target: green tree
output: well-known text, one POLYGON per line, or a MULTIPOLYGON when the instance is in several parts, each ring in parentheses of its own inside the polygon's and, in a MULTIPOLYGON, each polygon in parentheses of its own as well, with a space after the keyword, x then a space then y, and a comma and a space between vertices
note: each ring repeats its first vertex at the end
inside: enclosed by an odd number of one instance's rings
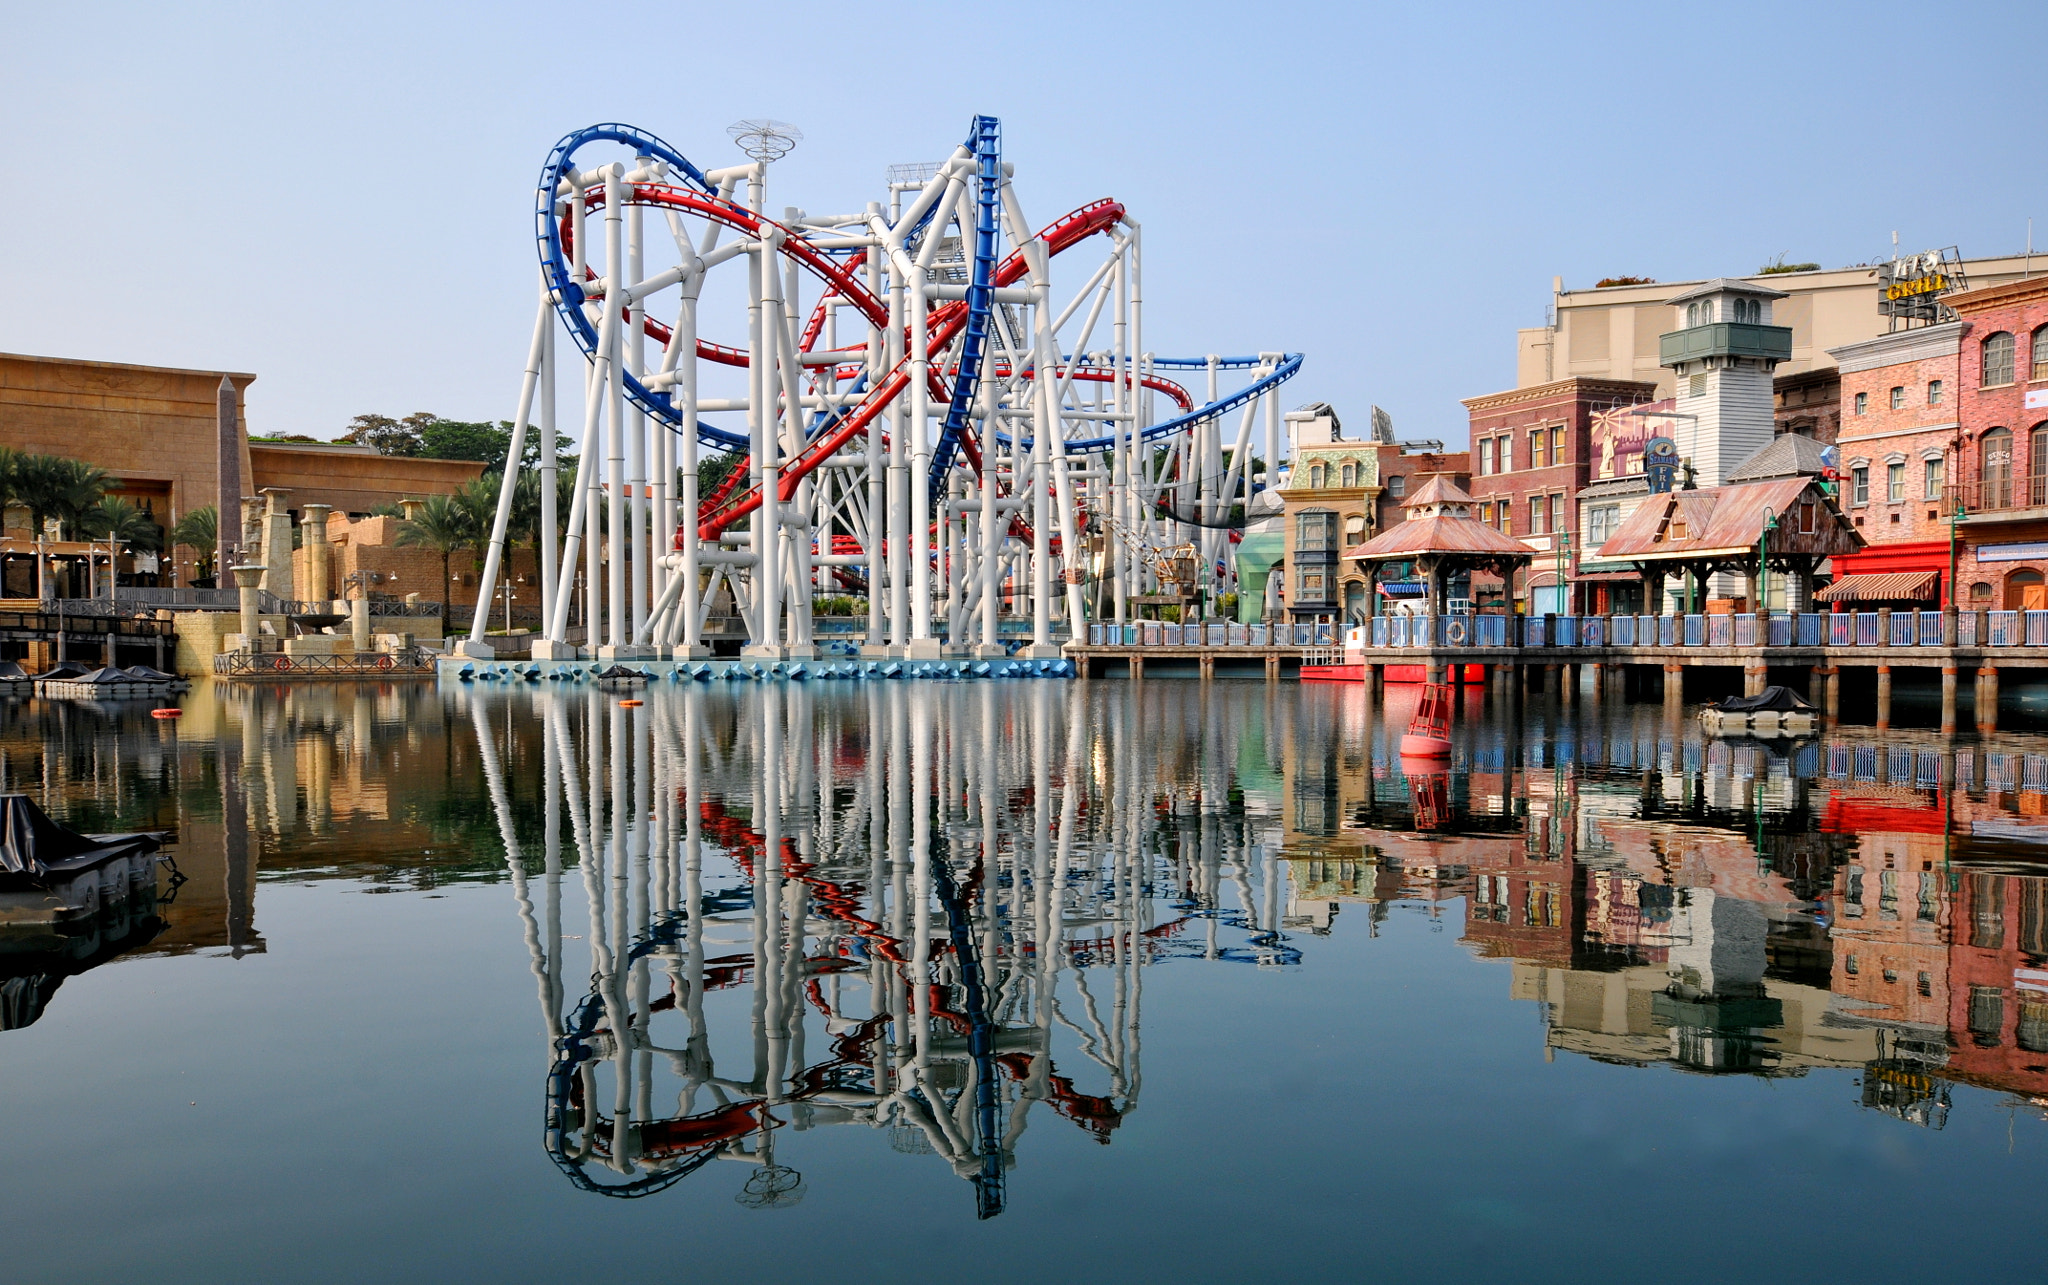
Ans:
POLYGON ((82 516, 82 528, 91 538, 118 540, 137 552, 154 552, 162 547, 163 530, 156 522, 138 506, 122 497, 106 496, 82 516))
POLYGON ((66 534, 77 533, 87 512, 96 508, 112 480, 109 474, 80 460, 60 456, 28 454, 18 457, 14 466, 13 498, 30 509, 36 527, 39 531, 46 520, 54 518, 62 523, 66 534))
POLYGON ((472 519, 472 511, 455 496, 431 495, 422 503, 417 517, 402 524, 394 541, 399 545, 422 547, 441 554, 444 577, 442 605, 444 623, 449 619, 452 574, 450 564, 452 554, 457 550, 476 547, 481 538, 472 519))
POLYGON ((218 550, 218 516, 216 506, 209 505, 188 512, 175 524, 170 536, 173 545, 191 548, 196 554, 200 578, 212 578, 215 573, 215 562, 218 550))
POLYGON ((418 457, 423 454, 423 433, 427 426, 439 421, 439 417, 427 412, 417 412, 400 420, 377 414, 363 414, 355 416, 340 440, 352 444, 368 446, 383 455, 418 457))
MULTIPOLYGON (((422 457, 449 460, 472 460, 484 463, 487 471, 502 471, 510 449, 511 422, 499 424, 463 422, 437 419, 421 428, 420 436, 422 457)), ((525 454, 538 459, 537 434, 530 433, 525 454)))

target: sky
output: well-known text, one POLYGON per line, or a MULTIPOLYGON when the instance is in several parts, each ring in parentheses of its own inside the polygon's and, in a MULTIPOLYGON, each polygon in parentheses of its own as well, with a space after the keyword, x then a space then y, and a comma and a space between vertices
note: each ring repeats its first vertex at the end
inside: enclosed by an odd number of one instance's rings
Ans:
POLYGON ((1513 386, 1516 328, 1543 324, 1553 275, 1578 288, 1613 274, 1676 280, 1749 273, 1778 256, 1836 267, 1913 249, 1956 244, 1969 256, 2019 252, 2032 215, 2048 244, 2048 185, 2024 50, 2038 46, 2039 2, 1974 5, 1959 59, 1953 11, 1929 4, 1219 4, 833 5, 38 4, 9 0, 0 105, 9 188, 0 219, 11 252, 0 351, 256 373, 247 403, 252 431, 336 437, 358 413, 500 420, 513 415, 534 310, 531 187, 552 144, 571 129, 609 119, 644 127, 708 168, 742 160, 724 126, 762 115, 798 124, 805 140, 774 169, 771 204, 839 211, 881 197, 886 165, 947 156, 977 112, 997 115, 1028 218, 1040 225, 1091 199, 1115 196, 1144 224, 1147 347, 1173 356, 1285 350, 1307 354, 1285 404, 1324 400, 1361 427, 1373 402, 1390 410, 1401 436, 1466 440, 1461 399, 1513 386))

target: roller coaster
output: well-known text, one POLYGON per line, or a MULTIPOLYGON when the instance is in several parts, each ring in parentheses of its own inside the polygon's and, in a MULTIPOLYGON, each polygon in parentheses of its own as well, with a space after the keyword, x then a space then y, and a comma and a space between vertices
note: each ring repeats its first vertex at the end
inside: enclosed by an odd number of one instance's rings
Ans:
MULTIPOLYGON (((735 128, 749 162, 706 170, 651 133, 623 124, 596 124, 563 137, 543 164, 533 206, 540 296, 518 401, 509 459, 523 461, 532 435, 540 476, 536 563, 544 624, 537 659, 705 657, 704 620, 721 603, 744 622, 747 655, 795 658, 814 654, 813 607, 818 595, 849 587, 866 595, 870 654, 926 658, 1005 651, 999 617, 1030 615, 1028 655, 1052 656, 1057 638, 1078 636, 1091 607, 1122 620, 1153 580, 1147 546, 1192 544, 1215 591, 1228 591, 1227 515, 1265 481, 1251 474, 1253 428, 1264 413, 1266 461, 1280 455, 1279 386, 1301 368, 1299 353, 1163 358, 1144 349, 1141 225, 1120 202, 1097 199, 1034 231, 1016 190, 995 117, 975 116, 961 145, 939 164, 891 167, 885 197, 844 213, 767 212, 770 166, 793 145, 795 131, 766 121, 735 128), (579 424, 557 423, 558 336, 583 359, 579 424), (568 514, 557 513, 558 447, 581 444, 568 514)), ((487 602, 504 574, 521 466, 507 467, 478 590, 487 602)), ((478 612, 468 649, 485 651, 486 615, 478 612)))

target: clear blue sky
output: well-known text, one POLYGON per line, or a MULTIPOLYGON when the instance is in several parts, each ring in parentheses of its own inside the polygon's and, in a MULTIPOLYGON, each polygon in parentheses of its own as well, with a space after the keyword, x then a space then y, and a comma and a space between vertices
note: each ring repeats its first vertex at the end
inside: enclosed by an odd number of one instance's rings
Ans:
POLYGON ((1613 273, 1672 279, 1750 272, 1777 254, 1837 266, 1887 254, 1893 228, 1910 248, 1957 243, 1969 255, 2018 251, 2030 213, 2048 223, 2037 61, 2045 11, 2036 3, 1715 5, 861 5, 832 5, 11 5, 0 96, 10 182, 0 220, 11 254, 0 350, 257 372, 249 409, 256 430, 334 436, 358 411, 501 419, 511 415, 533 304, 530 186, 550 145, 571 128, 608 118, 644 126, 708 166, 738 159, 722 127, 739 117, 772 116, 800 124, 807 141, 777 168, 775 202, 838 210, 878 195, 887 163, 942 158, 977 111, 998 114, 1029 217, 1040 222, 1096 196, 1117 196, 1145 223, 1148 345, 1165 354, 1301 349, 1309 359, 1287 402, 1328 399, 1359 424, 1370 401, 1390 408, 1404 435, 1464 440, 1460 398, 1512 385, 1515 328, 1541 323, 1553 274, 1578 287, 1613 273))

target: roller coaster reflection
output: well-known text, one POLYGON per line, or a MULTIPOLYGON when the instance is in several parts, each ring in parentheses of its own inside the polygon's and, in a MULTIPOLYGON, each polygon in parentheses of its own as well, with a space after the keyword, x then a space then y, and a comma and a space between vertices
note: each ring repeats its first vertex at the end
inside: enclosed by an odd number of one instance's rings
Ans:
MULTIPOLYGON (((465 693, 502 835, 550 1042, 545 1147, 579 1189, 620 1198, 659 1192, 721 1157, 755 1166, 737 1199, 756 1208, 795 1204, 805 1190, 799 1173, 776 1161, 777 1131, 849 1123, 887 1130, 895 1151, 938 1156, 973 1186, 980 1218, 1003 1211, 1005 1175, 1036 1102, 1104 1143, 1138 1104, 1141 970, 1175 956, 1287 967, 1300 959, 1281 934, 1282 870, 1228 790, 1172 785, 1138 721, 1074 688, 877 684, 826 693, 766 683, 740 691, 658 690, 636 709, 580 692, 465 693), (515 756, 537 738, 540 763, 512 763, 514 779, 541 778, 542 903, 536 910, 500 738, 515 756), (588 934, 564 934, 565 844, 572 849, 588 934), (565 1004, 571 945, 589 951, 590 991, 565 1004), (750 1073, 738 1078, 712 1056, 746 1036, 750 1073), (514 737, 512 723, 537 718, 539 737, 514 737), (827 1055, 809 1051, 822 1029, 827 1055)), ((1216 761, 1231 762, 1230 732, 1217 729, 1216 761)))

